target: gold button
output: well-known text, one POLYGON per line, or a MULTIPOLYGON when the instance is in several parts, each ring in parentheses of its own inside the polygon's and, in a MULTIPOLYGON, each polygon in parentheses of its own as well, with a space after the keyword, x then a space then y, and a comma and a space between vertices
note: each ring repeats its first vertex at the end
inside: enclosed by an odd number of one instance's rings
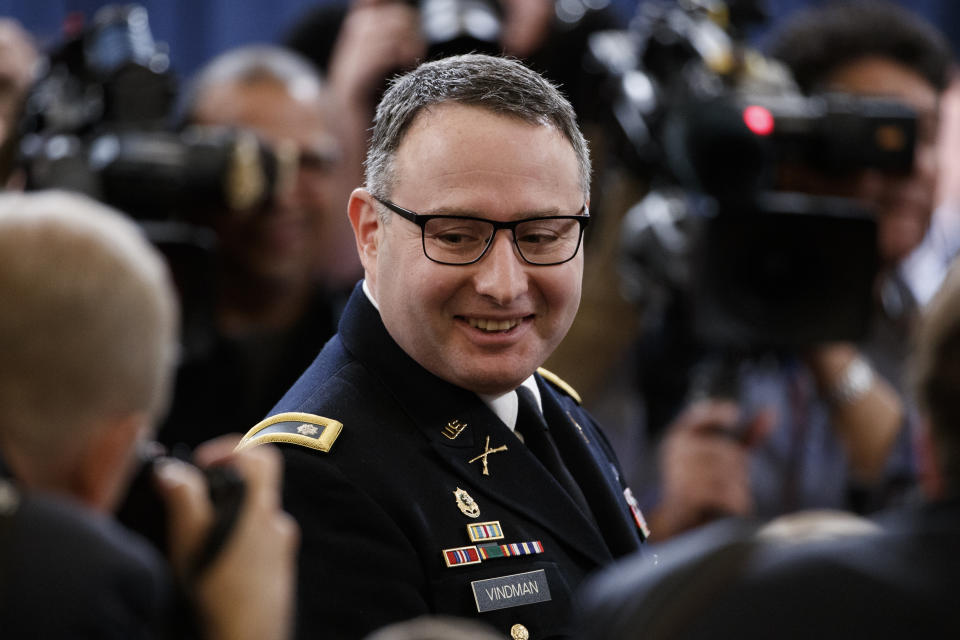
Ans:
POLYGON ((521 624, 516 624, 511 627, 510 635, 513 640, 529 640, 529 632, 525 626, 521 624))

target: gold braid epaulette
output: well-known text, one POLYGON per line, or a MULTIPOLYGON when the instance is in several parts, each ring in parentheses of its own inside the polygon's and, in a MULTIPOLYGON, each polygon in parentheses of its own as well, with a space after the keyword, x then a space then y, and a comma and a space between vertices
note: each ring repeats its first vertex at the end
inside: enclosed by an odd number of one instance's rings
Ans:
POLYGON ((543 378, 573 399, 578 405, 582 405, 582 399, 575 389, 554 373, 542 367, 541 367, 536 370, 543 378))
POLYGON ((271 416, 262 421, 247 432, 235 449, 239 450, 265 443, 291 443, 328 453, 344 426, 338 421, 308 413, 287 412, 271 416))

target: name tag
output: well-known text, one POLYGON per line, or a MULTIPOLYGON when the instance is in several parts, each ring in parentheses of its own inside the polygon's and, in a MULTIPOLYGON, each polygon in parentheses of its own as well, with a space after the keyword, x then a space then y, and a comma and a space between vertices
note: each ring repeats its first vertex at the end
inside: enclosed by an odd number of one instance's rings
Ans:
POLYGON ((545 571, 541 569, 534 571, 495 578, 475 581, 470 582, 473 590, 478 612, 484 612, 552 600, 546 578, 545 571))

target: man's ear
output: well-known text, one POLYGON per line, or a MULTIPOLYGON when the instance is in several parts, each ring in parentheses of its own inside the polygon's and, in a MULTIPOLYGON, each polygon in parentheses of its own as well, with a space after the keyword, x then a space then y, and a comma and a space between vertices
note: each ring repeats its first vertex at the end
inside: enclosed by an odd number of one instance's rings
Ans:
POLYGON ((369 280, 375 274, 379 243, 381 222, 376 207, 376 202, 367 190, 359 187, 351 193, 348 205, 348 214, 355 236, 359 256, 365 270, 365 277, 369 280))
POLYGON ((140 442, 147 435, 149 422, 145 414, 135 413, 116 417, 102 424, 78 454, 73 483, 78 498, 93 509, 103 512, 112 512, 124 494, 137 464, 137 449, 140 442))

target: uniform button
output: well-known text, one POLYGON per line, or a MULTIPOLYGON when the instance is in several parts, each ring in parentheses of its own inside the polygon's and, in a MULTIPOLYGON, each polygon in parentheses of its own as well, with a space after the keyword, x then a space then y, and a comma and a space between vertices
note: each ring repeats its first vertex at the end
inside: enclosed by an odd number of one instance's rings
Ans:
POLYGON ((524 625, 520 624, 516 624, 511 627, 510 635, 513 640, 529 640, 530 635, 528 629, 524 625))

